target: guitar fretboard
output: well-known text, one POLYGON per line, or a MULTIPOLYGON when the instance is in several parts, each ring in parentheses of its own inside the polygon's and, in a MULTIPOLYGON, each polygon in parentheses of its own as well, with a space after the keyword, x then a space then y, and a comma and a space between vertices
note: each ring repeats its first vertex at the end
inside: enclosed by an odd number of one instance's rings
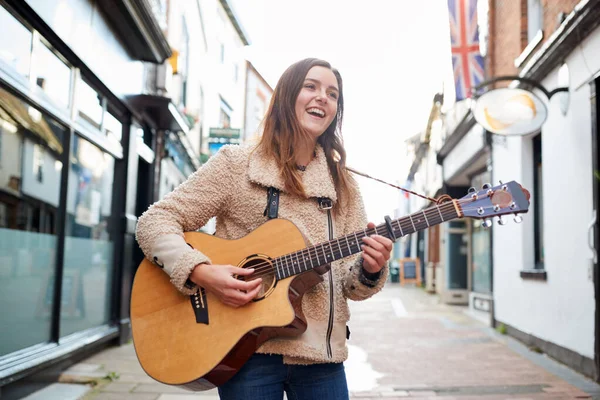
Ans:
POLYGON ((282 279, 296 275, 357 253, 362 252, 363 238, 375 234, 395 240, 401 237, 459 217, 454 201, 434 206, 395 220, 390 222, 391 232, 386 223, 379 225, 372 229, 367 229, 356 232, 291 253, 279 257, 273 260, 278 279, 282 279))

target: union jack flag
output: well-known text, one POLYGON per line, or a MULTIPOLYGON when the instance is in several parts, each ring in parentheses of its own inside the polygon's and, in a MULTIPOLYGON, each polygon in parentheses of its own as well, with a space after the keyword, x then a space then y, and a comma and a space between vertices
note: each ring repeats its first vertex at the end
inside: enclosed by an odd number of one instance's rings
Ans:
POLYGON ((484 79, 484 62, 479 49, 479 40, 477 14, 477 0, 448 0, 451 38, 452 58, 457 101, 471 97, 471 88, 481 83, 484 79))

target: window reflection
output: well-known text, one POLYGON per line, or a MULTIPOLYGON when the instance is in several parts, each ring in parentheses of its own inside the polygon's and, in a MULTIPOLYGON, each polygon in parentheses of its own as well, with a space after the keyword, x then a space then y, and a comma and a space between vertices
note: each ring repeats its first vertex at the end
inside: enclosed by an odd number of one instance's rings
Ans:
POLYGON ((122 126, 121 122, 110 113, 106 112, 105 114, 104 127, 106 134, 110 140, 115 140, 120 143, 122 136, 122 126))
POLYGON ((69 182, 67 206, 67 218, 63 280, 63 292, 69 292, 73 300, 69 307, 63 307, 61 315, 61 336, 104 324, 109 320, 110 291, 112 276, 113 239, 111 237, 111 217, 114 165, 114 158, 81 137, 75 136, 73 140, 71 163, 69 167, 69 182))
POLYGON ((63 107, 68 108, 70 104, 69 97, 70 92, 71 74, 70 68, 49 49, 43 42, 37 49, 36 57, 37 85, 41 87, 46 93, 63 107))
POLYGON ((101 98, 96 91, 89 86, 85 81, 79 80, 77 83, 77 99, 76 103, 79 110, 79 116, 98 130, 100 128, 102 120, 103 108, 101 98))
POLYGON ((0 356, 49 340, 54 283, 55 259, 57 245, 56 222, 61 182, 60 176, 62 167, 60 159, 63 149, 63 139, 67 131, 60 125, 0 87, 0 303, 3 309, 3 320, 0 326, 0 356))
POLYGON ((32 40, 33 36, 31 31, 24 26, 5 9, 0 6, 0 59, 12 66, 19 74, 28 78, 30 71, 32 40))

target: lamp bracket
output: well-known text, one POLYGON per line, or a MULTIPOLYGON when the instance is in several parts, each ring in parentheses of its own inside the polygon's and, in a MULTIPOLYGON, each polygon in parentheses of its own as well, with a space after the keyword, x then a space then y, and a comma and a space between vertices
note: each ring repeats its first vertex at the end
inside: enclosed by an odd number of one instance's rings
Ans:
POLYGON ((477 92, 481 89, 496 82, 501 81, 515 81, 513 80, 519 81, 534 87, 538 89, 546 95, 549 100, 555 93, 561 92, 568 92, 570 88, 566 87, 555 88, 551 91, 549 91, 542 85, 537 81, 533 79, 524 77, 516 76, 500 76, 488 80, 483 82, 472 88, 472 93, 475 98, 478 97, 477 92))

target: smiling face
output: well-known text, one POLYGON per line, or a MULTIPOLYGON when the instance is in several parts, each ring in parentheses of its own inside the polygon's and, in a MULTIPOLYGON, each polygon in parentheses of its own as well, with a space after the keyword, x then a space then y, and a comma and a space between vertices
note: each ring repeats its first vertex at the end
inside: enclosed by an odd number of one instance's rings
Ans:
POLYGON ((305 78, 295 103, 295 111, 297 119, 303 129, 316 141, 321 134, 330 126, 337 113, 339 89, 337 80, 332 70, 328 68, 320 66, 315 66, 310 69, 305 78))

